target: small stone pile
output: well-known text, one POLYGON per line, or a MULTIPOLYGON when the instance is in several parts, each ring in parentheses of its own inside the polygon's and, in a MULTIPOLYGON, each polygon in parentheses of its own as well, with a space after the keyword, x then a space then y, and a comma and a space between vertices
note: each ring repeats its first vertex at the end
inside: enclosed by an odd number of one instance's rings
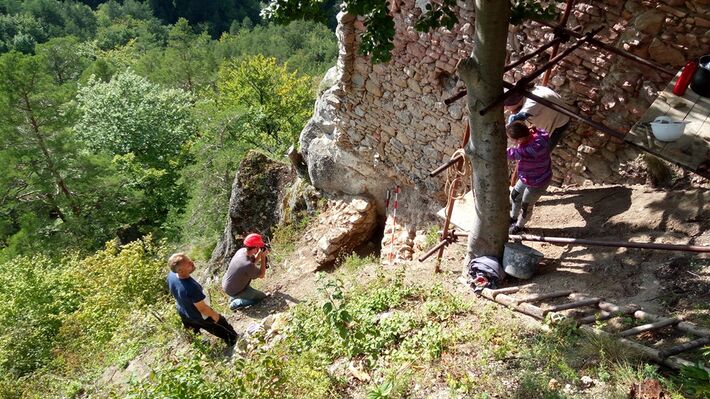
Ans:
POLYGON ((386 222, 383 239, 382 238, 380 257, 383 262, 394 264, 403 261, 408 261, 413 260, 415 231, 410 229, 403 225, 395 225, 392 217, 388 217, 386 222))
POLYGON ((313 255, 320 268, 332 265, 342 256, 347 255, 356 248, 370 240, 373 235, 377 225, 376 210, 372 201, 365 197, 359 196, 346 196, 340 199, 329 201, 327 208, 319 217, 316 227, 308 231, 304 237, 307 242, 314 242, 313 255))

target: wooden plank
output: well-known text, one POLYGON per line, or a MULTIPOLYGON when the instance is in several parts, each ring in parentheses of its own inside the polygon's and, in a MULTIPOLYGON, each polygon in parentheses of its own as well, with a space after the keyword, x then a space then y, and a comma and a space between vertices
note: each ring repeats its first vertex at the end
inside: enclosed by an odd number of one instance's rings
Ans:
POLYGON ((710 344, 710 338, 703 337, 686 343, 677 345, 667 348, 660 350, 660 356, 665 357, 678 354, 682 352, 690 350, 699 348, 710 344))
POLYGON ((680 321, 676 318, 671 318, 667 319, 663 319, 655 322, 642 325, 634 327, 624 331, 618 333, 617 335, 622 337, 626 337, 636 335, 648 331, 659 329, 676 324, 680 321))
POLYGON ((682 97, 672 96, 669 98, 663 100, 668 104, 670 108, 666 111, 666 115, 671 117, 676 120, 684 120, 695 106, 697 102, 694 100, 689 100, 682 97))
POLYGON ((680 73, 675 78, 668 83, 665 90, 661 91, 649 108, 627 134, 625 140, 658 157, 701 175, 710 177, 710 99, 700 96, 691 90, 687 90, 683 96, 675 96, 671 91, 680 73), (684 134, 677 142, 666 143, 658 141, 653 137, 649 123, 662 114, 676 120, 684 120, 692 123, 686 125, 684 134))
POLYGON ((644 114, 640 119, 639 122, 643 123, 644 122, 651 123, 656 117, 660 116, 667 115, 671 107, 664 99, 659 100, 657 99, 644 114))
POLYGON ((642 122, 638 122, 626 136, 625 139, 644 148, 653 153, 660 153, 664 148, 666 143, 656 140, 652 133, 651 127, 649 123, 642 122))
POLYGON ((701 139, 696 136, 685 136, 675 142, 667 144, 663 150, 663 154, 667 157, 673 159, 679 163, 690 168, 692 170, 697 170, 699 165, 706 160, 706 154, 709 146, 701 139))
MULTIPOLYGON (((693 107, 686 117, 686 120, 692 122, 685 127, 684 135, 695 136, 703 138, 702 133, 701 127, 710 114, 710 110, 705 109, 701 102, 696 102, 693 107)), ((710 137, 706 138, 710 139, 710 137)))

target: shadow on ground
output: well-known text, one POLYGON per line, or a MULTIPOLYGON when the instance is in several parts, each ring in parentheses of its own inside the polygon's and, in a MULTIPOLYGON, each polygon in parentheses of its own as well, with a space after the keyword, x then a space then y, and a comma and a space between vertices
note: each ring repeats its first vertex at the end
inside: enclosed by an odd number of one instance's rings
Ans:
POLYGON ((235 311, 235 313, 242 313, 248 317, 262 319, 271 314, 284 311, 290 307, 289 303, 294 304, 300 303, 300 300, 297 299, 286 293, 280 292, 276 292, 266 298, 261 302, 253 306, 251 306, 235 311))

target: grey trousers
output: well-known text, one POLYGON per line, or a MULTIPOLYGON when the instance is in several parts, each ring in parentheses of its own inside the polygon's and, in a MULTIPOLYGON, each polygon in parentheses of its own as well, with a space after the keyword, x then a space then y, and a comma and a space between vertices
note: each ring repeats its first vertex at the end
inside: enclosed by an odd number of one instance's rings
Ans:
POLYGON ((519 179, 518 180, 510 193, 511 209, 511 222, 522 229, 531 216, 534 205, 537 201, 546 191, 550 183, 549 180, 543 187, 531 187, 525 184, 519 179))

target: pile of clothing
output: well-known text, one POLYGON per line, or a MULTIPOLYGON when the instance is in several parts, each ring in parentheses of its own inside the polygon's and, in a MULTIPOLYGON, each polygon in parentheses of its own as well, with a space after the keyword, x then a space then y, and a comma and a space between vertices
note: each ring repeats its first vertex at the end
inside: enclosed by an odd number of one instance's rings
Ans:
POLYGON ((497 289, 499 284, 505 277, 505 273, 499 262, 495 257, 489 256, 482 256, 477 258, 472 259, 467 266, 470 285, 473 289, 475 294, 480 295, 484 288, 497 289))

